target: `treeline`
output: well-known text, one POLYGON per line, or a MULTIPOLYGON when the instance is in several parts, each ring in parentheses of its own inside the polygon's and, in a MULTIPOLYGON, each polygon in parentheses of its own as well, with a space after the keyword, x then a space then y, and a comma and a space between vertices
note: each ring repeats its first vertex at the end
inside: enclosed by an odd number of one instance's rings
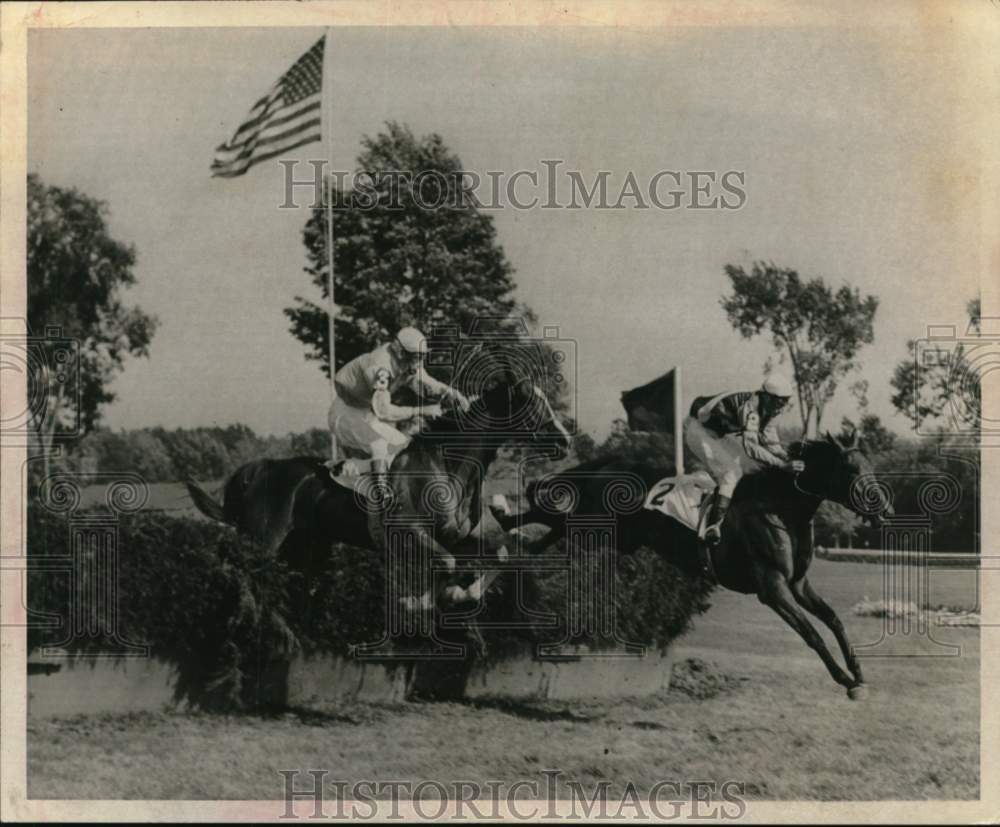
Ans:
POLYGON ((246 462, 267 457, 276 458, 302 455, 327 456, 331 447, 328 430, 316 428, 300 433, 260 436, 246 425, 238 424, 225 427, 210 427, 167 429, 161 427, 115 431, 104 429, 95 430, 76 442, 61 463, 64 469, 83 474, 102 472, 127 471, 137 473, 148 482, 178 481, 189 477, 206 480, 224 477, 246 462))
MULTIPOLYGON (((930 549, 937 552, 980 553, 979 515, 981 454, 979 449, 960 444, 947 435, 917 438, 897 438, 889 449, 881 453, 872 453, 871 458, 877 474, 892 492, 894 508, 897 516, 927 517, 930 532, 930 549)), ((880 548, 884 545, 881 529, 870 527, 848 510, 825 502, 815 520, 817 543, 829 547, 880 548)))
MULTIPOLYGON (((306 455, 324 457, 329 453, 329 433, 319 427, 300 433, 260 436, 246 425, 177 429, 154 428, 124 431, 96 430, 79 440, 60 462, 64 469, 83 474, 114 471, 139 473, 148 483, 186 479, 216 480, 227 476, 244 463, 256 459, 306 455)), ((866 449, 875 467, 893 491, 896 513, 916 515, 931 511, 932 547, 935 551, 971 552, 979 549, 978 515, 980 451, 954 444, 947 435, 905 438, 872 430, 861 440, 870 439, 866 449)), ((573 454, 557 466, 567 467, 604 455, 660 462, 669 467, 673 462, 672 435, 631 432, 619 419, 605 439, 597 443, 588 433, 575 436, 573 454)), ((815 520, 815 542, 826 547, 882 547, 881 531, 866 526, 857 516, 836 504, 824 503, 815 520)), ((490 477, 513 477, 519 460, 517 449, 505 449, 491 468, 490 477)), ((556 469, 557 462, 533 462, 530 473, 539 476, 556 469)), ((685 468, 694 469, 698 462, 685 449, 685 468)), ((794 439, 795 433, 781 434, 785 439, 794 439)))
MULTIPOLYGON (((876 472, 892 492, 895 511, 899 515, 928 515, 932 550, 939 552, 979 552, 980 451, 946 433, 916 438, 901 437, 887 431, 876 422, 862 422, 861 443, 876 472)), ((660 462, 671 468, 673 464, 673 437, 668 434, 631 432, 623 420, 616 420, 607 438, 598 444, 586 433, 575 438, 575 463, 605 456, 616 456, 635 460, 660 462)), ((882 529, 869 527, 857 515, 837 504, 826 502, 821 507, 814 522, 816 544, 828 547, 883 548, 882 529)), ((787 443, 800 437, 801 428, 781 428, 781 437, 787 443)), ((685 470, 692 471, 701 466, 685 446, 684 457, 685 470)), ((839 436, 847 439, 850 423, 846 422, 839 436)))

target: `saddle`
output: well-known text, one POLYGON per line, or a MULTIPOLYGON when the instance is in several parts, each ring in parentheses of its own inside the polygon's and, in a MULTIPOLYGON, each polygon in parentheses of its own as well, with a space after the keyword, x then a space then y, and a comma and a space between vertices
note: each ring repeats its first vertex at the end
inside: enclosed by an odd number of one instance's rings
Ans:
POLYGON ((371 523, 374 519, 380 521, 387 506, 391 505, 394 498, 390 484, 385 480, 380 485, 372 471, 372 459, 347 458, 334 464, 329 462, 325 463, 331 482, 351 491, 368 504, 370 529, 381 534, 381 523, 371 523))
POLYGON ((717 485, 708 472, 701 472, 665 478, 655 484, 650 490, 644 503, 644 508, 660 512, 679 522, 687 528, 697 533, 699 538, 703 540, 712 504, 717 494, 717 485))
POLYGON ((331 480, 341 486, 353 491, 359 491, 364 481, 370 477, 372 463, 371 459, 347 458, 334 463, 328 462, 324 465, 328 468, 331 480))

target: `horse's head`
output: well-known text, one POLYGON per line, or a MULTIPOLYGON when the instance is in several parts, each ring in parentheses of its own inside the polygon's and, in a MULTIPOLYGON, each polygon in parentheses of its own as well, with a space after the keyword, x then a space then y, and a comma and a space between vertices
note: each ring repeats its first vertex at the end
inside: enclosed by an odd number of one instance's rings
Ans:
POLYGON ((476 385, 477 398, 466 417, 466 421, 476 430, 505 436, 512 442, 519 444, 538 444, 554 447, 561 458, 567 455, 571 444, 571 437, 550 404, 543 390, 528 376, 518 374, 531 372, 517 370, 517 359, 506 358, 504 349, 498 346, 488 352, 488 359, 476 385))
POLYGON ((841 440, 828 433, 822 439, 793 444, 791 456, 805 462, 805 470, 796 478, 796 484, 801 490, 843 505, 873 525, 882 525, 887 517, 893 514, 890 491, 878 479, 870 461, 861 448, 856 429, 848 440, 841 440))

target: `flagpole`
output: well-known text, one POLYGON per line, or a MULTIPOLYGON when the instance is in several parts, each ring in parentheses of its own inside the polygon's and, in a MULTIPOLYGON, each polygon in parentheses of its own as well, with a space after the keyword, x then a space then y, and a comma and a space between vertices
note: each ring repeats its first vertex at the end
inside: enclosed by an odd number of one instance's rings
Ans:
MULTIPOLYGON (((324 186, 326 213, 326 240, 328 283, 328 354, 330 373, 330 395, 331 407, 336 397, 334 378, 336 370, 335 351, 335 329, 334 222, 332 176, 324 175, 324 186)), ((322 86, 322 95, 325 159, 332 173, 333 151, 332 84, 332 27, 328 27, 325 34, 322 86)), ((331 444, 331 459, 336 463, 338 456, 336 436, 331 422, 330 434, 331 444)))
POLYGON ((674 391, 673 395, 674 411, 674 450, 675 476, 683 475, 684 469, 683 446, 684 448, 681 391, 682 393, 681 370, 680 365, 676 365, 674 369, 674 391))

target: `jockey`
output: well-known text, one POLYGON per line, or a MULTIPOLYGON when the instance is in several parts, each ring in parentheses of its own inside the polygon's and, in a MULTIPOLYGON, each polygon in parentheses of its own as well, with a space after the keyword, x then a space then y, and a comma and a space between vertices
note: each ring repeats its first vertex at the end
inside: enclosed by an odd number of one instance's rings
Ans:
POLYGON ((723 393, 713 397, 700 397, 695 399, 683 426, 685 443, 704 464, 719 486, 719 493, 713 504, 705 537, 708 544, 715 545, 720 541, 722 523, 736 487, 743 474, 765 465, 779 467, 797 474, 805 468, 800 460, 790 460, 772 422, 786 407, 792 394, 791 385, 785 377, 775 375, 767 378, 759 391, 723 393))
POLYGON ((428 348, 425 336, 413 326, 401 329, 393 340, 355 358, 337 371, 334 378, 336 395, 330 409, 329 425, 339 444, 351 451, 372 457, 372 473, 383 474, 387 471, 390 457, 399 452, 410 440, 395 425, 419 415, 435 417, 442 413, 440 404, 417 406, 400 406, 392 403, 392 393, 404 387, 439 398, 451 398, 464 411, 468 411, 469 401, 459 391, 429 375, 423 365, 428 348))

